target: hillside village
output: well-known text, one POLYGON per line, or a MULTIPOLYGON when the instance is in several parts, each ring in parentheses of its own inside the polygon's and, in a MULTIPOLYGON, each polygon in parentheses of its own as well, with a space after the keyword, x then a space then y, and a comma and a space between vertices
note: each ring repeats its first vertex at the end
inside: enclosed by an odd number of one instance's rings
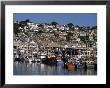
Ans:
POLYGON ((73 23, 69 23, 65 25, 59 24, 57 22, 45 23, 36 23, 29 21, 31 20, 25 19, 27 20, 23 21, 17 22, 19 21, 14 22, 14 35, 13 39, 14 43, 14 57, 16 57, 16 53, 20 55, 21 57, 27 55, 28 53, 28 57, 30 57, 31 59, 32 56, 37 57, 41 52, 45 52, 45 54, 53 53, 57 54, 55 52, 55 50, 58 50, 60 54, 66 56, 72 57, 74 58, 70 60, 76 59, 74 60, 78 61, 77 60, 85 61, 89 63, 90 62, 97 62, 97 26, 89 27, 82 26, 71 24, 73 23), (74 52, 71 50, 74 49, 74 52), (63 52, 64 51, 66 52, 63 52))

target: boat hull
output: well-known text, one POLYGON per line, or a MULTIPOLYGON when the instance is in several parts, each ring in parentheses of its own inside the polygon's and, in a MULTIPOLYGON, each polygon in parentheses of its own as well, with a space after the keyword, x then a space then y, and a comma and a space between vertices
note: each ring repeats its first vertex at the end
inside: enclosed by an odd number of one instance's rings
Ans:
POLYGON ((95 65, 93 64, 87 64, 87 68, 90 69, 94 69, 95 67, 95 65))
POLYGON ((50 65, 51 65, 55 64, 56 60, 55 57, 49 57, 51 58, 47 58, 43 60, 43 63, 50 65))
POLYGON ((64 65, 64 62, 62 61, 57 61, 57 65, 64 65))
POLYGON ((85 67, 85 65, 83 64, 77 64, 76 67, 77 65, 77 69, 84 69, 85 67))
POLYGON ((75 64, 70 63, 68 64, 67 65, 67 69, 70 71, 74 71, 76 67, 75 64))

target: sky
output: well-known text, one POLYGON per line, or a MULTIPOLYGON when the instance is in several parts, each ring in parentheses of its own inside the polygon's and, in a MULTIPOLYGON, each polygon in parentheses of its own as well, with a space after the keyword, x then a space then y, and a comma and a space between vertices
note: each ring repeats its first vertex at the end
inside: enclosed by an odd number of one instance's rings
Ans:
POLYGON ((28 19, 32 22, 37 23, 49 23, 53 22, 53 21, 58 23, 62 25, 70 23, 73 23, 74 25, 85 26, 96 26, 97 24, 97 14, 95 13, 14 13, 13 16, 13 21, 23 21, 27 19, 28 19))

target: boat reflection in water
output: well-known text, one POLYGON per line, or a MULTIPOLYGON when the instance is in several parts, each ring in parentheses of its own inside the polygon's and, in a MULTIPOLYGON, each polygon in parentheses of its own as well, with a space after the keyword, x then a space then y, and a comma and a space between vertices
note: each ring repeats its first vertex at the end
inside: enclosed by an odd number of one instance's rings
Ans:
POLYGON ((22 63, 14 62, 14 68, 13 66, 14 70, 14 75, 97 75, 97 71, 96 71, 93 69, 85 69, 87 70, 83 69, 77 69, 73 68, 73 65, 68 65, 68 67, 64 65, 65 64, 61 62, 60 64, 58 61, 58 64, 50 66, 51 65, 47 65, 42 63, 22 63))

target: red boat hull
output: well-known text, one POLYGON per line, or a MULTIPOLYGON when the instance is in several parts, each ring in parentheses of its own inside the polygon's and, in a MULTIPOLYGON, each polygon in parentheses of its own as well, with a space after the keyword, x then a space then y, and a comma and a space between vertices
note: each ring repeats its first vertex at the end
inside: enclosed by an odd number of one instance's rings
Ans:
POLYGON ((74 71, 75 69, 75 64, 70 63, 66 65, 68 66, 67 67, 69 71, 74 71))

